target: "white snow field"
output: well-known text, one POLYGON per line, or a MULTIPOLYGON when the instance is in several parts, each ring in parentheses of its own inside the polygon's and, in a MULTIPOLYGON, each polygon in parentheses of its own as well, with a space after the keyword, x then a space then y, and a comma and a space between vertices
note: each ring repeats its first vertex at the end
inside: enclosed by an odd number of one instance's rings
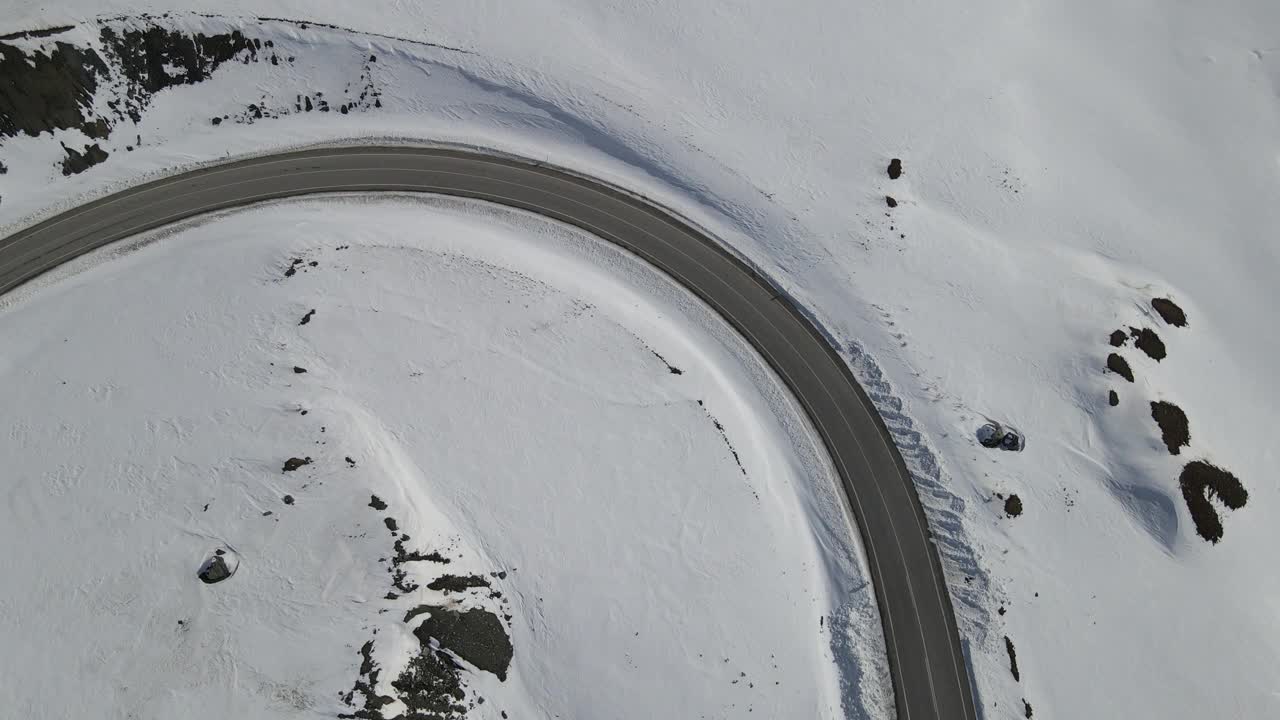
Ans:
MULTIPOLYGON (((1279 337, 1273 318, 1280 272, 1280 4, 1257 1, 1166 4, 1053 0, 1036 4, 918 2, 801 3, 649 2, 310 3, 297 0, 75 0, 39 5, 2 1, 5 32, 74 24, 56 36, 3 40, 33 59, 60 41, 101 49, 103 28, 162 27, 273 40, 272 54, 240 52, 198 84, 166 87, 137 101, 137 122, 119 109, 131 85, 109 69, 87 113, 113 122, 107 138, 90 138, 80 128, 0 137, 0 223, 12 228, 123 184, 197 164, 304 144, 394 138, 479 145, 568 166, 640 192, 697 222, 788 290, 835 341, 889 423, 917 483, 939 546, 985 718, 1280 717, 1279 576, 1268 571, 1277 541, 1274 427, 1280 419, 1279 337), (1021 453, 980 447, 975 434, 989 419, 1015 427, 1027 436, 1021 453), (1153 418, 1152 402, 1170 402, 1186 414, 1190 439, 1181 444, 1175 414, 1166 437, 1153 418), (60 164, 95 143, 110 155, 98 165, 65 177, 60 164), (1204 486, 1197 460, 1225 469, 1238 482, 1204 486), (1171 325, 1151 303, 1168 297, 1186 313, 1186 326, 1171 325), (331 23, 349 30, 252 19, 259 16, 331 23), (317 91, 331 102, 330 112, 304 108, 317 91), (106 18, 167 10, 184 11, 166 18, 106 18), (903 161, 899 179, 885 174, 891 157, 903 161)), ((865 696, 845 703, 849 716, 884 711, 865 696)))
POLYGON ((887 693, 872 594, 827 461, 780 386, 729 328, 669 280, 610 244, 544 220, 478 203, 426 198, 371 201, 333 198, 272 205, 230 214, 86 258, 8 299, 1 313, 5 487, 0 543, 6 550, 0 702, 14 717, 333 717, 366 707, 355 686, 367 640, 384 696, 419 646, 405 613, 423 604, 478 608, 503 616, 514 654, 505 682, 475 667, 462 674, 472 717, 842 717, 842 682, 852 698, 887 693), (240 560, 234 576, 206 586, 195 571, 219 547, 240 560), (405 552, 438 553, 446 560, 392 563, 398 537, 405 552), (475 575, 481 587, 432 589, 440 577, 475 575), (869 666, 848 650, 869 647, 869 666), (286 473, 291 456, 310 462, 286 473))

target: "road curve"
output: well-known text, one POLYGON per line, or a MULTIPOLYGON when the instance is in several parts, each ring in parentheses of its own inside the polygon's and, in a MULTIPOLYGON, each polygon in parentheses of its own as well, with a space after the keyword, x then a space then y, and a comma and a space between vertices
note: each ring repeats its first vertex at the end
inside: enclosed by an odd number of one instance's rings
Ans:
POLYGON ((977 719, 970 680, 940 561, 911 478, 880 417, 843 362, 809 321, 765 280, 711 239, 657 206, 601 183, 526 161, 469 151, 386 147, 351 147, 310 150, 262 157, 205 168, 134 187, 71 210, 0 240, 0 293, 4 293, 78 255, 132 235, 204 213, 266 200, 331 192, 426 192, 479 199, 534 212, 573 225, 630 250, 671 276, 720 313, 766 359, 804 408, 831 456, 863 540, 882 621, 899 718, 904 720, 977 719))

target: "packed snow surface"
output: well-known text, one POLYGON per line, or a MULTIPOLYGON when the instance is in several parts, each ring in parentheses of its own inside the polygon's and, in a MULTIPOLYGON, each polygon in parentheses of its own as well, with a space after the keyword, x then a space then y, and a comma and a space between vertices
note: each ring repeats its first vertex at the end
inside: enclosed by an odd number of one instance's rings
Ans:
POLYGON ((101 29, 160 25, 213 35, 237 31, 273 44, 273 54, 243 50, 200 82, 139 94, 137 121, 122 110, 133 84, 108 70, 89 109, 114 123, 106 139, 76 128, 0 139, 0 221, 13 227, 89 196, 172 169, 300 144, 386 137, 477 144, 567 166, 642 192, 702 225, 786 289, 830 335, 883 414, 913 473, 939 546, 984 716, 1183 718, 1280 716, 1280 642, 1272 599, 1280 595, 1280 576, 1265 571, 1278 538, 1275 519, 1280 339, 1273 319, 1280 268, 1280 5, 1269 1, 1115 4, 1096 0, 812 3, 634 2, 313 3, 300 0, 65 0, 55 5, 0 2, 11 31, 74 24, 58 36, 7 41, 30 59, 62 41, 107 52, 101 29), (978 432, 989 425, 1018 431, 1020 452, 981 446, 978 432), (144 20, 94 17, 166 10, 221 14, 144 20), (330 23, 346 30, 255 18, 263 16, 330 23))
POLYGON ((0 451, 8 459, 1 529, 6 581, 0 620, 0 702, 8 714, 47 717, 295 717, 301 710, 331 717, 365 707, 356 684, 364 642, 382 675, 377 693, 398 698, 390 684, 420 649, 410 612, 422 605, 485 610, 501 620, 514 651, 509 674, 474 666, 462 674, 472 717, 843 717, 842 693, 882 692, 886 677, 849 650, 879 642, 870 587, 827 462, 780 386, 727 326, 666 278, 613 245, 534 217, 475 203, 422 198, 400 200, 327 199, 274 205, 230 214, 93 255, 8 298, 0 318, 4 338, 0 451), (226 557, 234 574, 200 582, 209 560, 226 557), (396 563, 395 554, 438 554, 436 559, 396 563))

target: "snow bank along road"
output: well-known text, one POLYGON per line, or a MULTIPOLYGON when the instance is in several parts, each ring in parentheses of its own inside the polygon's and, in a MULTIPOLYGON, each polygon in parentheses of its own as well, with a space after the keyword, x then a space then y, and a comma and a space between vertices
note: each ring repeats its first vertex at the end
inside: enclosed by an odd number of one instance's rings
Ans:
POLYGON ((260 201, 318 193, 379 191, 426 192, 475 198, 530 211, 579 227, 626 248, 673 277, 717 311, 767 360, 800 402, 828 449, 863 537, 882 621, 899 717, 908 720, 954 719, 976 720, 972 691, 943 573, 912 481, 878 414, 841 359, 814 326, 769 283, 711 239, 649 203, 594 181, 524 161, 453 150, 354 147, 312 150, 262 157, 198 170, 131 188, 72 210, 0 240, 0 293, 6 292, 71 258, 131 235, 203 213, 260 201))

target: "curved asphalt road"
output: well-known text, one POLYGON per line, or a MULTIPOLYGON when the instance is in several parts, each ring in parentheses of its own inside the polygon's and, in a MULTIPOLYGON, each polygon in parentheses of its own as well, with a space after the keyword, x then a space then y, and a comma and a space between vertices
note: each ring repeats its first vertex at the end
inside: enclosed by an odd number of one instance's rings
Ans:
POLYGON ((378 191, 427 192, 480 199, 535 212, 576 226, 622 246, 661 269, 713 307, 747 339, 786 383, 817 428, 838 472, 864 542, 884 630, 899 717, 904 720, 977 719, 958 632, 940 564, 913 483, 877 412, 844 363, 813 326, 765 281, 711 239, 649 203, 596 182, 523 161, 454 150, 362 147, 314 150, 264 157, 202 169, 136 187, 82 206, 0 240, 0 294, 80 254, 131 235, 203 213, 264 200, 327 192, 378 191))

